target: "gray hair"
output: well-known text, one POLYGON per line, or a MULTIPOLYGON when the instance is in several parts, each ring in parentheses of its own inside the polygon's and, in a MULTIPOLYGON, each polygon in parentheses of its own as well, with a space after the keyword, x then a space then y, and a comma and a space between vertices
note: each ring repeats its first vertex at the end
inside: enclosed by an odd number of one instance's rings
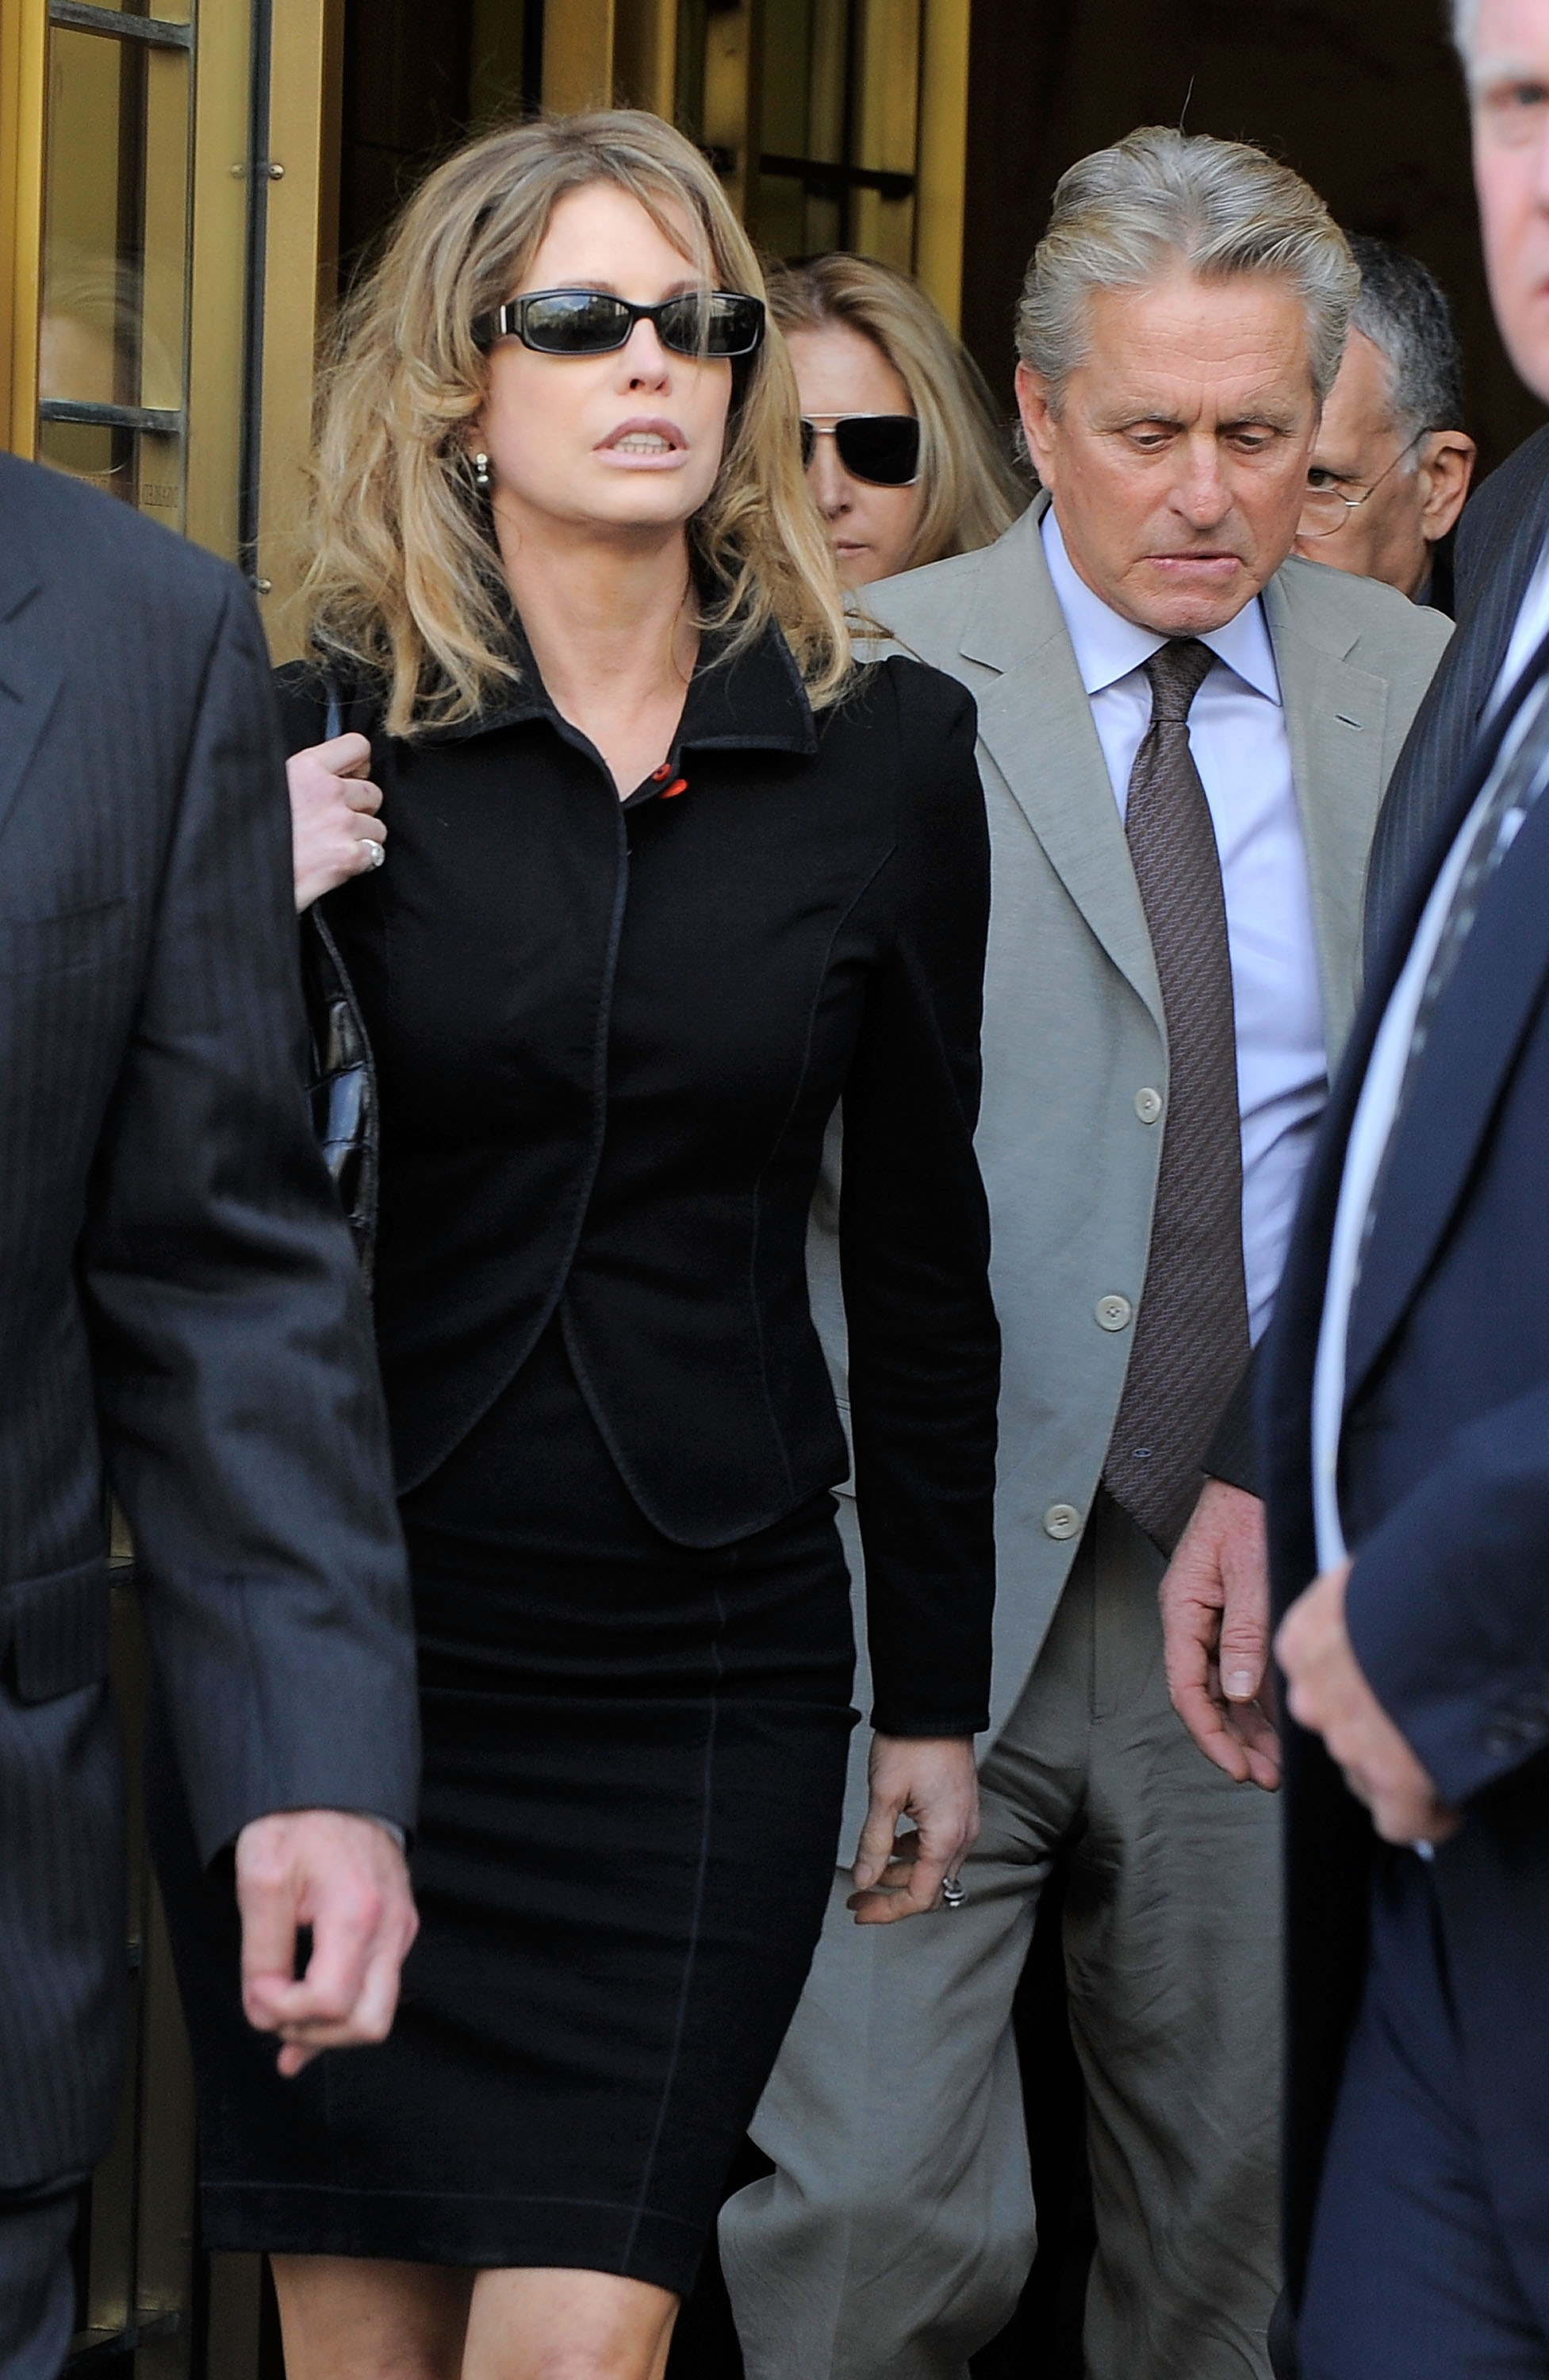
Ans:
POLYGON ((1361 289, 1351 322, 1380 351, 1387 363, 1389 401, 1398 434, 1413 442, 1422 431, 1461 428, 1463 418, 1462 350, 1450 301, 1426 266, 1417 259, 1375 237, 1355 234, 1349 242, 1361 274, 1361 289))
POLYGON ((1451 0, 1453 40, 1459 55, 1467 66, 1470 59, 1478 15, 1479 0, 1451 0))
POLYGON ((1242 274, 1277 275, 1291 283, 1304 299, 1313 387, 1321 406, 1337 375, 1360 281, 1348 245, 1319 196, 1300 176, 1253 146, 1149 127, 1073 164, 1057 184, 1049 225, 1029 265, 1015 322, 1018 354, 1048 384, 1056 404, 1084 349, 1088 299, 1097 290, 1144 287, 1181 262, 1202 280, 1220 281, 1242 274))

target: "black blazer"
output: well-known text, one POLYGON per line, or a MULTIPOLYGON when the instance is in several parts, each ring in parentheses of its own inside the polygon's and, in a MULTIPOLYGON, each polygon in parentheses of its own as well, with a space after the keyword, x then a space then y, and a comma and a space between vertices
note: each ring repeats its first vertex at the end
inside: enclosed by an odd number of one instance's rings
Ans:
MULTIPOLYGON (((1538 803, 1491 884, 1428 1036, 1379 1198, 1351 1317, 1340 1493, 1354 1559, 1348 1608, 1353 1647, 1377 1695, 1467 1825, 1434 1863, 1448 1964, 1491 2193, 1540 2320, 1549 2324, 1549 802, 1538 803)), ((1289 2041, 1287 2239, 1290 2288, 1300 2291, 1325 2141, 1361 1983, 1374 1831, 1317 1740, 1287 1726, 1289 2041)), ((1488 769, 1511 705, 1484 739, 1444 804, 1364 1002, 1313 1156, 1269 1339, 1261 1418, 1277 1612, 1312 1579, 1315 1567, 1310 1461, 1310 1397, 1329 1247, 1349 1132, 1371 1047, 1432 882, 1488 769)), ((1523 684, 1549 670, 1546 644, 1523 684)))
POLYGON ((1378 820, 1367 877, 1364 941, 1368 962, 1375 964, 1384 934, 1399 907, 1409 880, 1427 849, 1439 809, 1458 780, 1507 651, 1519 608, 1549 528, 1549 430, 1548 426, 1535 433, 1485 480, 1466 506, 1456 533, 1453 614, 1458 626, 1416 717, 1393 772, 1378 820))
MULTIPOLYGON (((556 1310, 584 1392, 639 1508, 674 1543, 708 1548, 751 1535, 846 1475, 850 1462, 807 1299, 805 1238, 827 1123, 842 1096, 845 1138, 842 1237, 859 1510, 867 1547, 878 1724, 904 1734, 966 1733, 986 1724, 998 1337, 987 1281, 987 1217, 973 1147, 989 861, 971 699, 953 681, 902 660, 863 670, 841 704, 815 719, 786 646, 773 630, 734 662, 708 651, 695 676, 667 773, 622 803, 596 752, 554 710, 531 666, 508 699, 463 730, 400 743, 372 735, 388 836, 386 866, 350 880, 323 904, 374 1046, 382 1124, 374 1304, 401 1491, 426 1480, 514 1378, 556 1310)), ((293 749, 319 740, 327 691, 304 671, 285 674, 285 723, 293 749)), ((344 723, 374 733, 373 704, 345 701, 344 723)))
POLYGON ((98 1758, 109 1651, 106 1521, 109 1479, 129 1517, 150 1635, 201 1852, 210 1858, 255 1815, 322 1803, 412 1820, 418 1766, 412 1641, 366 1307, 302 1099, 287 806, 263 639, 246 590, 226 567, 65 477, 0 457, 0 2187, 91 2163, 115 2115, 125 1895, 113 1767, 98 1758), (78 1835, 101 1850, 92 1873, 62 1858, 78 1835))

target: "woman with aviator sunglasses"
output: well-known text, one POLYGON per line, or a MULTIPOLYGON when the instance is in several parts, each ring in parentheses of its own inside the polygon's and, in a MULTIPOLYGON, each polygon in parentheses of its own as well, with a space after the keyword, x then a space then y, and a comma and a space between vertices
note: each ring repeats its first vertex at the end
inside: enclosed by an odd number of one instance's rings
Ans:
POLYGON ((364 1135, 351 1195, 367 1252, 418 1623, 426 1771, 413 1871, 422 1921, 392 2038, 283 2081, 224 1994, 230 1887, 199 1872, 164 1762, 156 1833, 204 2101, 204 2224, 212 2246, 272 2252, 292 2380, 658 2380, 724 2182, 801 1989, 833 1877, 854 1649, 833 1495, 851 1462, 809 1308, 804 1243, 827 1124, 844 1103, 843 1259, 855 1489, 867 1558, 874 1725, 871 1808, 854 1873, 857 1921, 886 1924, 932 1907, 976 1829, 972 1735, 986 1720, 997 1352, 983 1197, 973 1152, 988 859, 970 698, 914 662, 853 663, 829 553, 803 481, 793 382, 750 247, 699 152, 657 119, 622 112, 493 133, 430 176, 350 311, 325 401, 309 596, 314 662, 282 674, 290 746, 314 747, 335 711, 334 759, 369 770, 357 841, 371 850, 303 922, 330 1050, 353 1042, 364 1135))
POLYGON ((1019 480, 982 378, 924 291, 907 276, 870 259, 837 252, 771 274, 768 295, 772 315, 784 333, 797 379, 808 480, 829 528, 842 581, 853 589, 991 542, 1024 510, 1030 491, 1019 480))

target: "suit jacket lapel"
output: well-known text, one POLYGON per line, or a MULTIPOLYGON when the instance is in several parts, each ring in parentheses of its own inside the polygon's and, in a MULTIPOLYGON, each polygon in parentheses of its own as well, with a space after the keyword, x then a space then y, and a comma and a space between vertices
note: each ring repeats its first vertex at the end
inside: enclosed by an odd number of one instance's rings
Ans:
POLYGON ((1383 792, 1383 753, 1387 705, 1387 682, 1352 666, 1347 657, 1354 639, 1331 643, 1302 599, 1302 581, 1284 569, 1264 589, 1265 613, 1279 675, 1295 790, 1306 853, 1331 1068, 1337 1064, 1349 1033, 1356 1002, 1355 953, 1359 947, 1361 902, 1366 857, 1383 792))
MULTIPOLYGON (((1549 803, 1540 796, 1484 898, 1416 1067, 1379 1195, 1380 1236, 1372 1242, 1375 1260, 1363 1269, 1352 1310, 1347 1360, 1346 1402, 1353 1401, 1400 1320, 1450 1222, 1549 969, 1549 908, 1542 894, 1549 854, 1549 803)), ((1468 802, 1451 804, 1444 850, 1450 848, 1489 770, 1487 764, 1470 770, 1468 802)), ((1543 674, 1537 667, 1525 674, 1525 685, 1543 674)), ((1499 738, 1489 738, 1491 759, 1499 738)))
POLYGON ((1523 510, 1490 577, 1477 612, 1466 628, 1466 675, 1459 700, 1467 722, 1467 738, 1470 743, 1505 658, 1516 620, 1543 543, 1549 509, 1549 484, 1545 482, 1537 504, 1523 510))
POLYGON ((53 710, 64 679, 64 664, 58 654, 45 641, 36 602, 42 580, 18 542, 8 539, 0 549, 0 834, 36 746, 53 710))
POLYGON ((1094 934, 1165 1031, 1154 958, 1124 832, 1085 692, 1048 570, 1037 525, 1048 504, 1047 497, 1038 499, 1019 526, 987 551, 960 647, 964 657, 998 672, 994 684, 974 679, 982 739, 1057 873, 1094 934))

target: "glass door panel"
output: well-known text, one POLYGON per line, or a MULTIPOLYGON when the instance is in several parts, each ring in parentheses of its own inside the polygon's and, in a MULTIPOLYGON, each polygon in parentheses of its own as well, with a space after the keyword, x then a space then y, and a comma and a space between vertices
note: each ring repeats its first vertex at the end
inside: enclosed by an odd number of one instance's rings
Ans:
POLYGON ((45 175, 38 354, 38 456, 180 529, 185 509, 188 222, 192 29, 187 21, 52 0, 49 27, 45 175))
POLYGON ((267 15, 266 0, 151 0, 151 6, 47 0, 42 210, 36 330, 37 398, 30 442, 38 456, 235 560, 239 555, 249 221, 254 200, 250 92, 255 5, 267 15))

